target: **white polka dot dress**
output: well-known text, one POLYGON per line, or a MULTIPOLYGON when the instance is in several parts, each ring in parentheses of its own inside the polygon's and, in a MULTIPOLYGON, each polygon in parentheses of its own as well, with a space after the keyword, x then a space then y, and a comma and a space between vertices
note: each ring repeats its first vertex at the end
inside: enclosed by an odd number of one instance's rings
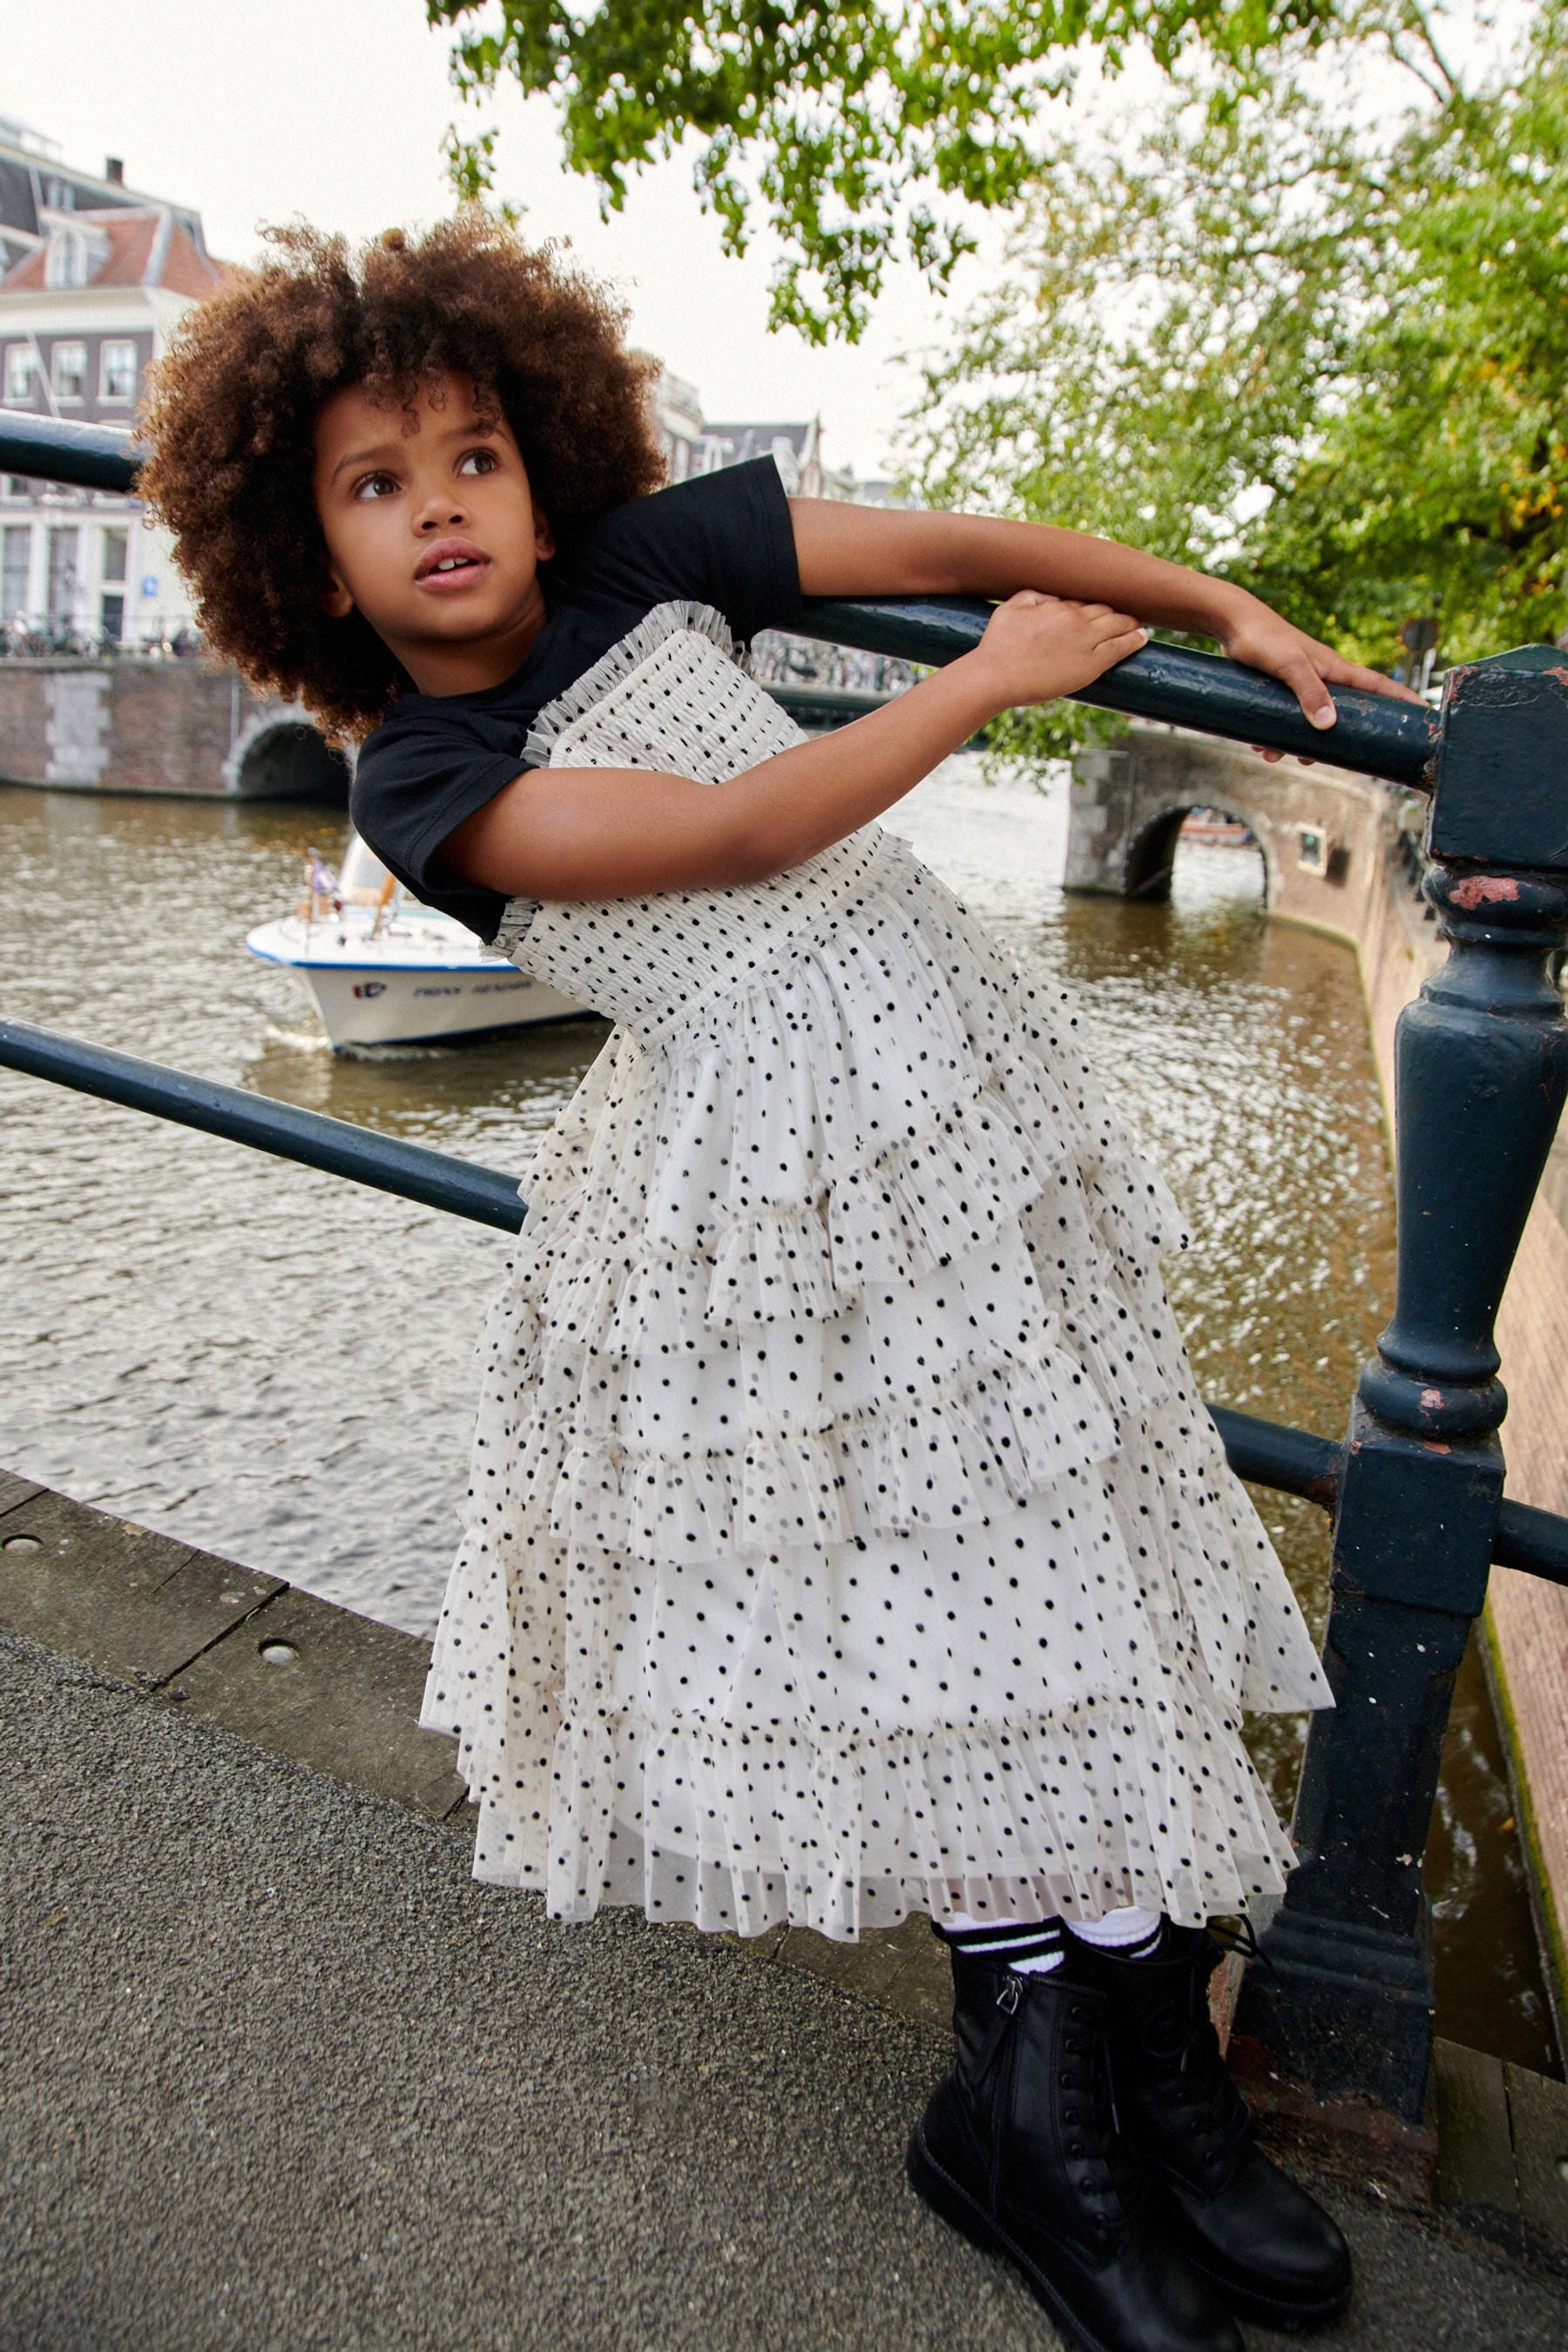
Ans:
MULTIPOLYGON (((619 1024, 523 1181, 530 1214, 490 1320, 465 1534, 439 1625, 422 1720, 454 1735, 479 1814, 475 1875, 542 1891, 554 1916, 581 1921, 605 1902, 751 1936, 784 1918, 845 1940, 910 1913, 1087 1916, 1137 1903, 1191 1924, 1279 1894, 1290 1851, 1237 1733, 1240 1711, 1326 1705, 1327 1689, 1287 1582, 1196 1395, 1156 1266, 1180 1237, 1173 1204, 1103 1102, 1060 992, 1029 982, 900 841, 872 826, 765 885, 509 910, 501 939, 521 966, 619 1024)), ((664 606, 548 710, 528 749, 534 763, 660 766, 716 785, 801 737, 731 656, 722 622, 702 608, 664 606)))

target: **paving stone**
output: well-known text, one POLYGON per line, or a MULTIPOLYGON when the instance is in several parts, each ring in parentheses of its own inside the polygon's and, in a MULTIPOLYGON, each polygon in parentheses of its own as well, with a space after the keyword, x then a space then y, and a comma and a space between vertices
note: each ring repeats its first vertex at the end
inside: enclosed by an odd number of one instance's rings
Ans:
POLYGON ((37 1484, 0 1468, 0 1516, 44 1491, 37 1484))
POLYGON ((908 1958, 909 1931, 912 1926, 926 1935, 923 1922, 905 1922, 899 1929, 865 1935, 858 1944, 837 1943, 806 1928, 794 1928, 784 1935, 778 1948, 778 1959, 783 1965, 802 1969, 844 1990, 888 2007, 887 1993, 908 1958))
POLYGON ((1519 2206, 1507 2091, 1501 2060, 1438 2038, 1434 2046, 1434 2073, 1439 2134, 1437 2202, 1461 2215, 1518 2217, 1519 2206))
POLYGON ((889 2008, 911 2021, 945 2032, 950 2028, 953 2000, 951 1969, 947 1952, 922 1920, 911 1923, 920 1932, 912 1940, 900 1969, 888 1987, 884 2000, 889 2008))
POLYGON ((947 1956, 923 1917, 908 1919, 894 1929, 866 1933, 857 1945, 838 1944, 805 1929, 779 1928, 748 1947, 762 1957, 774 1957, 784 1966, 801 1969, 848 1993, 916 2023, 946 2030, 952 2015, 952 1985, 947 1956))
POLYGON ((1505 2069, 1521 2213, 1533 2237, 1568 2259, 1568 2084, 1553 2081, 1509 2063, 1505 2069))
POLYGON ((38 1488, 0 1516, 0 1626, 107 1672, 150 1687, 163 1683, 282 1589, 281 1581, 38 1488))
POLYGON ((353 1614, 286 1585, 261 1612, 206 1652, 167 1689, 168 1701, 271 1750, 439 1820, 463 1802, 464 1786, 452 1768, 456 1743, 417 1728, 417 1715, 429 1657, 428 1645, 418 1638, 353 1614))

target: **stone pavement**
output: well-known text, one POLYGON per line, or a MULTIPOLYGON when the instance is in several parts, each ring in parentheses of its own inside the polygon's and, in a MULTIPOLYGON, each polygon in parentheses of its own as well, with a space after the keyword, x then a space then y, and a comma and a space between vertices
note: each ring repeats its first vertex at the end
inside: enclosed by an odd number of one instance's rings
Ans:
MULTIPOLYGON (((88 1613, 70 1569, 121 1524, 16 1488, 0 1525, 0 1623, 40 1616, 52 1549, 83 1664, 13 1633, 0 1635, 0 1818, 5 1829, 0 2082, 0 2352, 293 2352, 313 2347, 586 2352, 1022 2352, 1057 2340, 1012 2276, 952 2236, 909 2194, 900 2169, 907 2126, 944 2063, 945 2038, 907 2000, 901 2013, 744 1948, 616 1913, 582 1930, 552 1927, 532 1900, 476 1886, 434 1774, 396 1800, 353 1784, 343 1760, 373 1753, 346 1629, 335 1678, 319 1667, 309 1712, 289 1701, 238 1736, 206 1705, 226 1631, 154 1697, 118 1650, 153 1638, 129 1591, 185 1612, 210 1569, 219 1612, 242 1574, 182 1548, 122 1528, 130 1565, 88 1613), (326 1771, 256 1744, 279 1719, 333 1750, 326 1771)), ((1568 2341, 1568 2285, 1485 2247, 1330 2190, 1356 2249, 1360 2289, 1334 2347, 1560 2347, 1568 2341)), ((314 1643, 306 1598, 280 1589, 295 1639, 256 1595, 230 1676, 241 1692, 287 1687, 314 1643)), ((879 1963, 889 1984, 917 1963, 903 1946, 879 1963)))

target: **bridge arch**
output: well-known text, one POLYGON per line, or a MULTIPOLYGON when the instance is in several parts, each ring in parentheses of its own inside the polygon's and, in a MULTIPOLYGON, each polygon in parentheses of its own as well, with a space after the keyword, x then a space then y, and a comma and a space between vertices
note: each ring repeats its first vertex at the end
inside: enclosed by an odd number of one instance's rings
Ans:
POLYGON ((225 766, 225 781, 231 794, 237 798, 306 800, 342 807, 346 804, 352 770, 348 758, 328 745, 311 717, 299 706, 264 710, 255 716, 238 735, 225 766))
POLYGON ((1271 842, 1257 826, 1250 812, 1229 808, 1221 801, 1188 793, 1165 798, 1158 806, 1140 808, 1135 830, 1130 830, 1122 862, 1121 896, 1161 903, 1169 899, 1175 859, 1184 823, 1196 809, 1214 810, 1217 815, 1247 827, 1263 864, 1263 908, 1274 907, 1278 896, 1271 842))
POLYGON ((1248 828, 1264 863, 1264 910, 1272 918, 1302 922, 1352 939, 1360 937, 1366 893, 1374 888, 1385 861, 1383 836, 1394 821, 1387 786, 1324 764, 1268 763, 1249 749, 1152 725, 1135 725, 1117 741, 1081 749, 1073 762, 1063 881, 1067 890, 1160 899, 1168 896, 1180 825, 1193 810, 1212 810, 1248 828))

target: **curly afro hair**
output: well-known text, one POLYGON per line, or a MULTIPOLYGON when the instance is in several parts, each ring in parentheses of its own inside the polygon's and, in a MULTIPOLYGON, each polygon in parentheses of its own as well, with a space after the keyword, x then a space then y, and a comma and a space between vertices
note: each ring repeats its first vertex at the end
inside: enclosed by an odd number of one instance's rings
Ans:
POLYGON ((536 497, 562 548, 600 512, 658 488, 665 471, 652 424, 648 385, 656 362, 623 344, 624 310, 549 247, 529 247, 510 226, 474 206, 415 238, 395 229, 354 252, 343 238, 296 226, 267 232, 275 253, 188 314, 153 374, 142 425, 151 451, 137 487, 174 536, 176 561, 197 592, 201 622, 211 646, 258 688, 303 701, 335 740, 363 736, 407 682, 398 664, 358 613, 335 621, 323 611, 328 557, 312 496, 313 429, 321 404, 334 389, 355 383, 390 408, 410 408, 421 387, 451 372, 472 379, 482 415, 504 416, 518 443, 536 497))

